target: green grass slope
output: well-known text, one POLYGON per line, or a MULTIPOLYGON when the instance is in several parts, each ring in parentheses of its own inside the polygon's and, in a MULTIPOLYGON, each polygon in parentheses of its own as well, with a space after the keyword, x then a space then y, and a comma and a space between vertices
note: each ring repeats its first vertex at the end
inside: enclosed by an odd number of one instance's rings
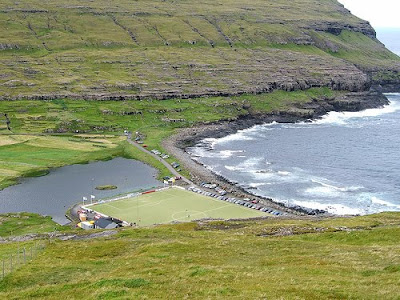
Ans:
MULTIPOLYGON (((324 220, 277 220, 197 223, 190 223, 143 229, 123 229, 116 235, 105 238, 69 241, 54 240, 32 261, 13 272, 0 282, 0 297, 4 299, 131 299, 286 299, 399 299, 398 279, 400 272, 399 241, 400 235, 400 217, 398 213, 385 213, 366 217, 348 218, 335 218, 324 220)), ((16 244, 0 244, 1 253, 14 249, 16 244)))
POLYGON ((304 89, 314 86, 326 86, 337 89, 356 90, 365 89, 368 79, 361 70, 379 72, 383 70, 395 75, 400 69, 399 58, 387 50, 375 38, 375 32, 368 23, 357 18, 336 1, 295 0, 291 1, 254 0, 250 3, 234 0, 204 1, 161 1, 151 0, 129 1, 49 1, 25 0, 17 2, 6 0, 0 3, 0 99, 37 98, 52 99, 63 96, 93 99, 127 97, 165 98, 173 96, 229 94, 244 92, 264 92, 273 89, 304 89))
MULTIPOLYGON (((160 171, 160 178, 171 175, 161 163, 128 144, 121 135, 126 128, 132 132, 139 131, 145 136, 145 141, 149 148, 160 148, 162 140, 173 133, 175 129, 224 120, 233 120, 250 115, 262 114, 293 109, 295 105, 301 105, 305 103, 343 95, 343 93, 324 88, 292 92, 276 91, 268 94, 256 95, 244 95, 236 97, 213 97, 207 98, 134 101, 91 101, 63 99, 48 101, 25 100, 17 101, 0 101, 0 112, 7 113, 12 131, 8 131, 4 117, 0 116, 0 189, 15 183, 18 177, 45 174, 47 169, 75 163, 80 163, 120 156, 137 159, 148 163, 160 171)), ((174 157, 169 157, 168 162, 176 161, 174 157)), ((299 109, 298 112, 308 113, 308 111, 299 109)))
POLYGON ((62 231, 67 228, 53 222, 51 217, 47 217, 39 216, 35 214, 27 213, 12 213, 0 215, 0 238, 5 238, 15 236, 19 236, 31 234, 38 234, 47 233, 55 230, 62 231))

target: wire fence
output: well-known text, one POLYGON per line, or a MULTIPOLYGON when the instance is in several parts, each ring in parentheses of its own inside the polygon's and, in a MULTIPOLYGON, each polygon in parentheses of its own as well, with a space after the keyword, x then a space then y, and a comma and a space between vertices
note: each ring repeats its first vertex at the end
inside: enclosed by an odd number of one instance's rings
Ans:
POLYGON ((115 201, 127 199, 136 197, 140 195, 144 192, 155 189, 162 189, 162 187, 158 186, 157 186, 145 189, 138 189, 138 190, 127 193, 122 194, 111 197, 103 198, 96 199, 98 198, 83 201, 81 208, 88 208, 96 204, 101 204, 115 201), (90 201, 90 203, 85 203, 85 201, 90 201))
POLYGON ((18 248, 16 252, 3 256, 0 262, 1 274, 1 281, 9 274, 16 270, 20 267, 31 261, 45 248, 44 244, 35 242, 35 244, 27 247, 18 248))

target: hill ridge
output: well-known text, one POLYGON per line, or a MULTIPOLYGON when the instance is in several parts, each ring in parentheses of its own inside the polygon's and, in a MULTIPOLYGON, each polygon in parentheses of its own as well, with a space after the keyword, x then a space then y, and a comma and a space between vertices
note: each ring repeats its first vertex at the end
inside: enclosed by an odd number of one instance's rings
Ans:
POLYGON ((288 90, 299 90, 317 86, 349 91, 367 91, 372 84, 399 84, 400 58, 389 51, 377 40, 375 31, 369 23, 351 15, 349 11, 336 1, 299 0, 288 3, 284 1, 253 1, 249 5, 236 0, 204 1, 136 1, 132 3, 120 0, 111 4, 104 0, 81 4, 76 1, 41 2, 37 0, 26 0, 15 4, 10 0, 0 4, 0 65, 2 69, 0 76, 0 100, 30 99, 52 99, 64 97, 91 99, 142 99, 147 98, 164 99, 185 97, 267 92, 277 89, 288 90))

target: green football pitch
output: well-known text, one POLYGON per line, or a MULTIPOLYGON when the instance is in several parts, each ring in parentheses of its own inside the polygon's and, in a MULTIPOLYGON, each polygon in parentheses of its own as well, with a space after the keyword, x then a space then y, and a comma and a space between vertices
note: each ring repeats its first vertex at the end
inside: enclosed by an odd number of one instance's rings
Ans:
POLYGON ((96 204, 90 207, 92 209, 97 212, 129 222, 138 224, 140 226, 146 226, 154 224, 165 224, 175 221, 182 222, 207 218, 220 219, 234 219, 259 217, 269 215, 266 213, 262 212, 213 198, 177 188, 170 188, 170 189, 159 191, 152 193, 141 195, 131 198, 96 204))

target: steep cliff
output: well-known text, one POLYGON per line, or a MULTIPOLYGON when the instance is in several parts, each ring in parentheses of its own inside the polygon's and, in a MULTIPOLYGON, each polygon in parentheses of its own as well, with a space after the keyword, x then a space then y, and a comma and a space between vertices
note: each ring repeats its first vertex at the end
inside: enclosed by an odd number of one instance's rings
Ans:
POLYGON ((368 90, 372 84, 389 83, 394 86, 399 83, 400 58, 386 49, 376 38, 375 30, 367 22, 357 18, 335 0, 303 0, 289 1, 255 0, 248 3, 237 0, 199 1, 162 1, 150 0, 128 1, 54 1, 46 2, 35 0, 13 1, 8 0, 0 2, 0 99, 51 99, 63 97, 91 99, 130 99, 183 97, 184 98, 208 95, 237 95, 243 93, 262 93, 277 89, 288 91, 322 86, 334 89, 358 92, 368 90))

